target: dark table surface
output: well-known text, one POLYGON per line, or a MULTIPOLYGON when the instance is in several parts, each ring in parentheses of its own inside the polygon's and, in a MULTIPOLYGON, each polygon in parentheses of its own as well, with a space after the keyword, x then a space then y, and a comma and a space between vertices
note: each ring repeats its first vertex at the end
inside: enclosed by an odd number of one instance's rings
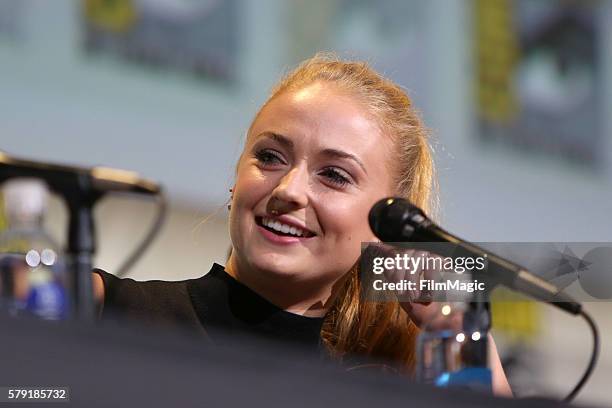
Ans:
POLYGON ((51 404, 57 406, 109 407, 129 406, 136 407, 341 407, 443 407, 549 407, 566 405, 543 399, 506 399, 460 390, 445 390, 413 383, 407 377, 375 371, 346 372, 339 367, 285 346, 243 338, 228 339, 223 346, 212 346, 198 338, 153 328, 88 325, 72 323, 56 323, 9 319, 0 316, 0 386, 61 386, 70 388, 70 403, 51 404))

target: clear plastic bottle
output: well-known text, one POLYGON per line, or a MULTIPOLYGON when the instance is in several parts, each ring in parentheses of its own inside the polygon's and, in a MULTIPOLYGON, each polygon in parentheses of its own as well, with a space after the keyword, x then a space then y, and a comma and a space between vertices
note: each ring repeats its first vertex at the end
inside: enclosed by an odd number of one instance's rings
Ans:
POLYGON ((69 311, 66 269, 58 246, 45 230, 43 223, 49 195, 47 185, 38 179, 12 179, 4 183, 2 190, 5 204, 5 210, 8 228, 0 234, 0 306, 3 312, 13 316, 34 316, 48 320, 67 319, 69 311))
POLYGON ((488 332, 490 327, 488 306, 484 303, 477 303, 454 302, 434 304, 438 309, 437 313, 422 329, 417 342, 417 378, 419 382, 435 385, 441 387, 456 387, 492 393, 492 374, 490 368, 488 352, 488 332))

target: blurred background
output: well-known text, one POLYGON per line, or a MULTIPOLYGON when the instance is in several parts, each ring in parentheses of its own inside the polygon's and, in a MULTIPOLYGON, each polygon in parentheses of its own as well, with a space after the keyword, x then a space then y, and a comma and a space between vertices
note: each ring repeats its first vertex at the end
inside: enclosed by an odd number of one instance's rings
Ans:
MULTIPOLYGON (((612 242, 612 1, 517 0, 0 0, 0 150, 20 157, 89 166, 100 165, 128 169, 164 183, 171 201, 168 221, 157 240, 128 276, 141 280, 154 279, 178 280, 206 274, 212 262, 225 263, 229 242, 226 206, 236 161, 249 123, 276 80, 293 65, 319 51, 335 51, 344 57, 364 59, 406 89, 432 132, 440 185, 442 226, 472 241, 529 242, 533 241, 612 242)), ((584 323, 543 305, 524 303, 494 308, 494 334, 516 395, 565 396, 583 372, 590 354, 591 338, 584 323)), ((134 199, 108 197, 97 207, 98 249, 95 265, 112 272, 144 234, 155 213, 151 203, 134 199)), ((576 401, 612 407, 612 353, 608 347, 612 334, 612 309, 609 302, 587 304, 601 327, 603 346, 597 371, 576 401)), ((66 213, 56 198, 51 203, 47 223, 59 241, 65 240, 66 213)))

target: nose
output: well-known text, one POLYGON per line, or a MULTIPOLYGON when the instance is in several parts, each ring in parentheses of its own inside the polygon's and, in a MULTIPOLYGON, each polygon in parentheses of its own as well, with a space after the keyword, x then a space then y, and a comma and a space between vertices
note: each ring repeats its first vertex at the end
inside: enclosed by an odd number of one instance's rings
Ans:
POLYGON ((275 210, 281 213, 285 213, 293 211, 297 209, 306 207, 308 203, 308 176, 305 164, 294 167, 282 177, 277 187, 273 190, 272 197, 268 203, 268 210, 275 210))

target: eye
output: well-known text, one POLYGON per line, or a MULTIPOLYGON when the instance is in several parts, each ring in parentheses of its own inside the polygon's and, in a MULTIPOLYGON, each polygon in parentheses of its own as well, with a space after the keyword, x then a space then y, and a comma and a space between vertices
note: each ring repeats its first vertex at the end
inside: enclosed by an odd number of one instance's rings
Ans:
POLYGON ((337 169, 333 168, 325 168, 320 174, 324 176, 332 183, 340 187, 343 187, 351 183, 350 179, 337 169))
POLYGON ((274 152, 273 150, 267 149, 262 149, 255 152, 255 156, 258 161, 263 164, 267 164, 267 165, 280 163, 281 164, 286 164, 281 158, 279 154, 274 152))

